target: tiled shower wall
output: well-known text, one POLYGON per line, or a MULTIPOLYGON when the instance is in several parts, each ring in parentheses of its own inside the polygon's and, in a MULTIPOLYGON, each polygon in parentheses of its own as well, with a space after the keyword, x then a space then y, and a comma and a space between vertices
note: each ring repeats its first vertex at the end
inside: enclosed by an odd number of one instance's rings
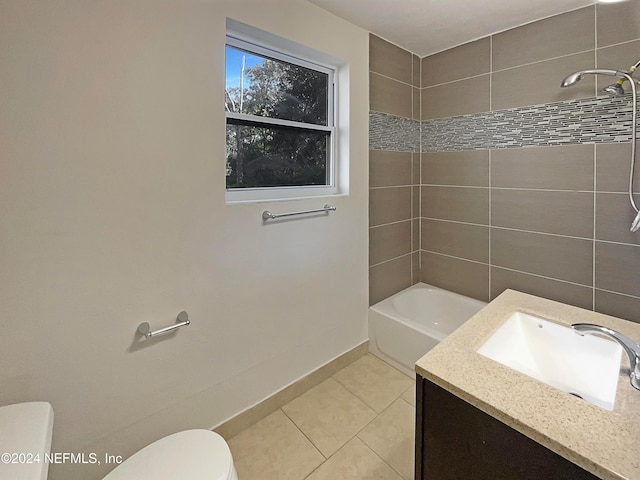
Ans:
MULTIPOLYGON (((419 280, 488 301, 508 287, 640 322, 640 234, 627 231, 635 214, 627 198, 631 121, 631 98, 615 99, 595 95, 614 78, 587 76, 573 88, 559 89, 560 81, 569 73, 590 67, 625 69, 640 59, 640 0, 618 4, 592 6, 536 22, 436 54, 421 60, 421 165, 419 210, 419 280)), ((371 129, 392 131, 395 112, 377 113, 373 100, 374 86, 372 81, 371 129)), ((377 170, 373 160, 383 144, 371 133, 372 182, 377 170)), ((380 249, 371 241, 372 256, 380 249)), ((383 290, 372 278, 372 288, 383 290)), ((372 219, 377 207, 371 202, 372 219)))
POLYGON ((381 123, 372 120, 370 124, 370 266, 369 270, 370 286, 370 303, 372 304, 417 282, 419 278, 419 221, 420 157, 419 140, 420 118, 420 58, 372 35, 370 39, 370 106, 372 117, 382 117, 389 121, 381 123))

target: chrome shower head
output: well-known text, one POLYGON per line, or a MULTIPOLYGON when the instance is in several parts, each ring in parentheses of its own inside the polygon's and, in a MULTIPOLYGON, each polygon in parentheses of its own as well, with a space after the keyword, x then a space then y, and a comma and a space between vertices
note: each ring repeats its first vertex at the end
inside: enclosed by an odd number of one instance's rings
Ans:
POLYGON ((602 75, 615 76, 621 78, 625 78, 625 73, 620 71, 605 69, 588 69, 582 71, 576 72, 566 77, 561 83, 561 87, 567 87, 572 86, 582 79, 583 76, 587 74, 602 75))
POLYGON ((561 86, 562 87, 568 87, 573 85, 582 79, 583 73, 584 72, 577 72, 568 76, 562 81, 561 86))

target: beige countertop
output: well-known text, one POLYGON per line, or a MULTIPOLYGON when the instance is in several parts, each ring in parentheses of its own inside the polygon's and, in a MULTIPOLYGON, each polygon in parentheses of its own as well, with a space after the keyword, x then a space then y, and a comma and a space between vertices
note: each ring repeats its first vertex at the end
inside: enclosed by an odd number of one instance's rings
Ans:
POLYGON ((532 314, 556 323, 568 326, 573 323, 593 323, 609 327, 626 335, 636 342, 640 341, 640 324, 635 323, 514 291, 508 289, 418 361, 416 365, 417 373, 595 475, 607 480, 640 480, 640 392, 630 385, 628 356, 623 354, 614 410, 608 411, 545 384, 479 354, 475 351, 516 311, 532 314))

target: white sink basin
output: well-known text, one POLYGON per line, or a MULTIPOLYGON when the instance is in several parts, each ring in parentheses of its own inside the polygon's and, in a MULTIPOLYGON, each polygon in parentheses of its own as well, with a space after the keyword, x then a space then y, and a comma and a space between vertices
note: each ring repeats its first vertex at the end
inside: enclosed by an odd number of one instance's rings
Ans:
POLYGON ((618 343, 604 338, 578 335, 572 329, 520 312, 515 312, 505 322, 477 351, 480 354, 565 392, 578 396, 591 403, 609 411, 613 410, 619 374, 622 349, 618 343))

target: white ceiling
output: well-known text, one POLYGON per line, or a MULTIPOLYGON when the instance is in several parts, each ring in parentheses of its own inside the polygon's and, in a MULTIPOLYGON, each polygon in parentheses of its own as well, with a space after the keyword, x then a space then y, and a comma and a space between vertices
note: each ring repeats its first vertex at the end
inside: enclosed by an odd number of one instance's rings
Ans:
POLYGON ((483 37, 544 18, 597 3, 593 0, 308 0, 320 7, 389 41, 422 57, 483 37))

